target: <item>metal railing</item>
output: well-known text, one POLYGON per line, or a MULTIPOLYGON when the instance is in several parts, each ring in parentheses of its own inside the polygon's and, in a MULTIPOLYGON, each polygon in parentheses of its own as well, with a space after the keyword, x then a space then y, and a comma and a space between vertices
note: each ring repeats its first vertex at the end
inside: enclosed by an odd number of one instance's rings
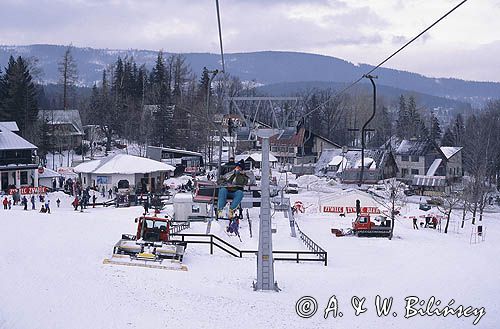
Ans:
POLYGON ((176 234, 186 229, 190 228, 190 222, 188 221, 170 221, 170 228, 169 232, 171 236, 176 234))
MULTIPOLYGON (((176 233, 171 233, 171 237, 180 237, 181 241, 184 242, 196 244, 210 244, 210 254, 213 254, 214 250, 214 246, 231 255, 238 258, 242 258, 246 254, 250 254, 257 255, 257 250, 242 250, 225 241, 217 236, 212 234, 186 233, 182 234, 176 233)), ((327 265, 327 254, 324 250, 320 248, 323 251, 273 251, 273 259, 279 261, 294 261, 298 263, 302 261, 316 261, 323 262, 326 267, 327 265), (311 258, 310 256, 319 256, 319 258, 311 258)))
POLYGON ((312 253, 319 257, 320 260, 324 261, 326 267, 327 265, 327 252, 317 244, 303 232, 302 232, 297 223, 296 221, 295 224, 299 233, 299 236, 301 240, 305 245, 311 252, 312 253))

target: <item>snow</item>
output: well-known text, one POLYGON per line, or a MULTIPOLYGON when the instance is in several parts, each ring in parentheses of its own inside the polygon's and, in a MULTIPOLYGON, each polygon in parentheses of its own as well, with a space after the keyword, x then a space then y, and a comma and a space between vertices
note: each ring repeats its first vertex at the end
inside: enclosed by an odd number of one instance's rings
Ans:
POLYGON ((147 173, 162 171, 174 171, 175 169, 173 166, 157 161, 146 158, 125 154, 117 154, 98 160, 94 160, 82 163, 74 168, 75 172, 102 174, 124 174, 147 173))
POLYGON ((428 172, 427 172, 426 176, 434 176, 436 172, 442 161, 442 159, 438 158, 439 159, 435 159, 429 168, 428 172))
MULTIPOLYGON (((298 195, 290 195, 291 201, 301 200, 307 208, 305 214, 298 214, 297 221, 302 230, 328 252, 328 266, 318 263, 275 262, 275 278, 282 291, 278 293, 253 292, 252 283, 256 276, 256 258, 250 254, 241 259, 232 257, 216 248, 211 256, 208 245, 188 245, 184 259, 188 272, 125 267, 101 264, 103 260, 111 255, 113 246, 124 233, 135 233, 134 218, 144 210, 140 207, 122 208, 89 208, 82 213, 72 210, 70 197, 62 193, 50 194, 53 214, 41 214, 36 211, 24 211, 17 205, 11 210, 0 210, 3 234, 0 244, 0 297, 0 328, 18 329, 39 328, 183 328, 339 328, 480 328, 491 329, 498 328, 500 303, 500 263, 498 259, 500 224, 499 208, 489 208, 483 220, 487 233, 485 242, 470 245, 471 222, 466 220, 465 229, 460 229, 460 209, 455 213, 447 235, 432 229, 413 230, 410 216, 419 212, 417 203, 409 203, 401 209, 402 215, 397 217, 394 240, 372 238, 334 237, 329 229, 350 227, 351 219, 328 214, 320 214, 314 209, 319 197, 327 194, 303 189, 298 195), (486 313, 477 326, 472 326, 473 318, 415 316, 409 319, 404 318, 404 297, 413 295, 425 300, 435 295, 445 306, 453 298, 456 305, 485 307, 486 313), (313 296, 318 302, 318 312, 310 319, 299 318, 295 312, 295 303, 303 296, 313 296), (375 295, 394 298, 393 310, 398 316, 377 317, 374 307, 375 295), (337 298, 342 317, 324 319, 323 312, 333 294, 337 298), (351 296, 366 297, 366 313, 355 317, 351 304, 351 296), (60 197, 62 207, 57 209, 54 200, 60 197)), ((224 234, 225 222, 213 222, 212 233, 242 249, 254 249, 258 243, 258 209, 250 209, 254 238, 249 237, 248 221, 241 221, 241 242, 224 234)), ((290 237, 289 222, 279 213, 274 213, 273 220, 277 226, 277 233, 272 235, 274 250, 306 250, 299 239, 290 237)), ((331 187, 327 181, 302 175, 297 180, 299 184, 314 183, 340 193, 345 186, 331 187)), ((207 224, 195 223, 188 232, 204 232, 207 224)), ((172 214, 171 205, 163 214, 172 214)))
POLYGON ((449 159, 463 148, 461 147, 440 147, 440 149, 443 153, 447 159, 449 159))
POLYGON ((346 160, 343 156, 337 156, 339 155, 335 156, 334 156, 332 160, 327 164, 330 166, 338 166, 346 160))

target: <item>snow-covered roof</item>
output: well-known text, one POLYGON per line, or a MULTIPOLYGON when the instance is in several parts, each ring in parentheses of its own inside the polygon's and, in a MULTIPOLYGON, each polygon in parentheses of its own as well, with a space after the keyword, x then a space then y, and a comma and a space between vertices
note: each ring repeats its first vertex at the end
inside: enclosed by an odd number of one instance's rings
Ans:
POLYGON ((443 159, 439 158, 435 159, 429 168, 427 174, 427 176, 434 176, 443 159))
POLYGON ((77 134, 82 135, 84 134, 83 127, 79 111, 77 110, 40 110, 37 116, 41 119, 47 120, 51 124, 58 125, 69 124, 73 126, 74 130, 69 134, 77 134))
POLYGON ((396 152, 397 155, 411 155, 422 156, 427 154, 434 146, 430 141, 422 140, 403 140, 397 149, 396 152))
POLYGON ((82 163, 74 168, 74 171, 80 173, 109 174, 125 174, 148 173, 163 171, 174 171, 175 169, 173 166, 157 161, 146 158, 125 154, 116 154, 116 155, 101 159, 82 163))
MULTIPOLYGON (((364 160, 364 164, 365 168, 374 169, 376 169, 376 164, 374 159, 369 157, 365 157, 364 160)), ((359 159, 356 161, 356 165, 355 163, 354 168, 361 168, 362 162, 361 164, 361 159, 359 159)))
MULTIPOLYGON (((235 156, 235 161, 246 160, 251 159, 256 162, 261 162, 262 160, 262 153, 260 152, 254 152, 256 153, 248 154, 242 154, 235 156)), ((269 161, 272 162, 277 162, 277 158, 271 153, 269 153, 269 161)))
POLYGON ((337 155, 332 158, 332 160, 327 164, 330 166, 339 166, 346 158, 342 156, 337 155))
POLYGON ((19 129, 16 122, 14 121, 2 121, 4 122, 0 122, 0 131, 2 127, 9 130, 13 132, 18 132, 19 130, 19 129))
POLYGON ((429 186, 431 187, 446 186, 446 177, 444 176, 433 176, 415 175, 412 182, 412 185, 417 186, 429 186))
POLYGON ((39 174, 39 178, 51 178, 58 177, 62 176, 62 175, 55 171, 49 168, 44 168, 44 172, 41 174, 39 174))
POLYGON ((2 125, 0 125, 0 150, 14 150, 29 149, 33 150, 38 148, 23 138, 2 125))
MULTIPOLYGON (((258 152, 260 153, 253 153, 248 157, 250 158, 257 162, 261 162, 262 160, 262 153, 258 152)), ((269 153, 269 161, 272 162, 277 162, 277 158, 271 153, 269 153)))
POLYGON ((462 150, 462 147, 440 147, 440 149, 445 156, 447 160, 448 159, 449 159, 461 150, 462 150))

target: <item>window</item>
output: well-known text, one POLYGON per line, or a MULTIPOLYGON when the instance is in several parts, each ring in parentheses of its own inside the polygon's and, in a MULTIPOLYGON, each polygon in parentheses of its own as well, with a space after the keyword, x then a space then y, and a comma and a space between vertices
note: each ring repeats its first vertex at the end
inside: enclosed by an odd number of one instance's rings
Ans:
POLYGON ((419 156, 411 156, 411 161, 414 162, 419 162, 419 156))
POLYGON ((404 177, 408 175, 408 170, 407 168, 403 168, 402 167, 401 172, 402 177, 404 177))
POLYGON ((409 160, 409 156, 405 155, 401 156, 401 161, 406 162, 410 161, 409 160))
POLYGON ((419 174, 419 170, 417 169, 411 169, 411 174, 414 175, 418 175, 419 174))
POLYGON ((21 171, 20 176, 20 181, 21 185, 27 185, 28 183, 28 172, 26 171, 21 171))

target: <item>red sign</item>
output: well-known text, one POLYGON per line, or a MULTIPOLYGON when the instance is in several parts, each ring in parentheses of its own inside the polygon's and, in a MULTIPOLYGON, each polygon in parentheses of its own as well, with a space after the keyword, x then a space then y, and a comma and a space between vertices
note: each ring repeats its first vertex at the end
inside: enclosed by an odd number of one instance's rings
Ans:
POLYGON ((344 212, 343 207, 325 206, 323 208, 323 212, 330 213, 342 213, 344 212))
MULTIPOLYGON (((348 213, 346 214, 356 213, 356 207, 349 207, 329 206, 324 206, 323 208, 323 212, 328 213, 348 213)), ((379 214, 381 213, 378 207, 361 207, 361 213, 366 214, 379 214)))
MULTIPOLYGON (((21 187, 18 192, 22 195, 35 194, 46 193, 47 191, 47 187, 43 186, 39 186, 41 187, 21 187)), ((10 196, 11 195, 15 194, 18 190, 18 189, 10 189, 9 192, 10 196)))

